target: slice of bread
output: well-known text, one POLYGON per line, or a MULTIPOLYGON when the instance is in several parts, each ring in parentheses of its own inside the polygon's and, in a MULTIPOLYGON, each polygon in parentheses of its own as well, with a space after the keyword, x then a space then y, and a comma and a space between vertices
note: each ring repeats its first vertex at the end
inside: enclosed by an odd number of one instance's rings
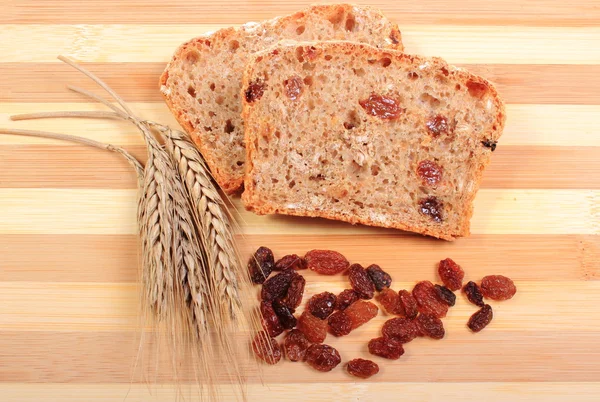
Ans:
POLYGON ((239 191, 243 183, 245 155, 243 122, 241 118, 241 101, 239 97, 243 69, 251 54, 274 44, 283 39, 306 40, 327 40, 340 39, 366 43, 376 46, 402 50, 401 36, 396 24, 389 22, 379 11, 372 8, 342 4, 313 6, 289 16, 278 18, 260 23, 250 23, 238 28, 223 29, 211 34, 193 39, 179 47, 160 78, 160 86, 166 102, 180 124, 191 136, 205 158, 218 184, 229 194, 239 191))
POLYGON ((256 54, 245 70, 242 91, 247 151, 247 172, 242 200, 247 208, 261 214, 275 213, 336 219, 354 223, 402 229, 449 240, 468 235, 473 201, 484 170, 502 132, 505 120, 505 108, 494 87, 485 79, 449 65, 443 59, 419 57, 350 42, 286 43, 256 54))

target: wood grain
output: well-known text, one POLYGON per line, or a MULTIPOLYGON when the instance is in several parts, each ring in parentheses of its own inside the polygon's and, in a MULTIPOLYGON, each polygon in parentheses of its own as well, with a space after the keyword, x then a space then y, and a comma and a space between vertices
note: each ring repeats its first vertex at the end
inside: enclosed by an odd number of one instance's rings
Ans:
MULTIPOLYGON (((595 0, 490 0, 367 1, 400 25, 407 52, 443 57, 493 81, 508 104, 506 129, 476 198, 471 237, 449 243, 399 231, 356 226, 319 219, 259 216, 241 210, 244 234, 238 236, 245 258, 261 244, 272 247, 277 257, 318 248, 339 250, 355 263, 378 263, 393 275, 393 289, 411 288, 417 280, 436 280, 436 261, 450 256, 462 265, 471 281, 497 272, 515 279, 519 290, 513 300, 493 304, 495 318, 489 328, 474 336, 464 325, 475 309, 459 293, 458 302, 444 321, 448 336, 440 342, 419 338, 406 346, 406 354, 396 363, 377 359, 382 372, 368 381, 356 381, 339 368, 328 374, 317 373, 305 365, 285 362, 275 368, 263 366, 264 386, 253 363, 240 355, 249 375, 248 401, 533 401, 596 401, 600 392, 600 150, 600 8, 595 0)), ((170 367, 147 331, 139 365, 135 365, 142 324, 137 315, 139 254, 135 217, 135 181, 129 166, 117 156, 63 142, 0 135, 0 400, 5 401, 164 401, 199 398, 187 376, 176 388, 170 367)), ((125 97, 142 117, 178 126, 159 95, 157 82, 167 60, 180 42, 207 31, 292 12, 314 2, 310 0, 157 1, 0 0, 0 127, 39 129, 78 135, 124 146, 142 159, 145 155, 141 136, 132 125, 124 122, 70 119, 11 122, 9 115, 39 111, 103 109, 64 89, 67 83, 97 90, 77 72, 55 60, 60 52, 81 61, 125 97)), ((381 311, 378 317, 346 338, 327 337, 327 342, 338 348, 344 360, 368 356, 364 342, 377 335, 385 317, 381 311)), ((304 270, 307 281, 306 297, 324 290, 338 291, 349 286, 344 276, 323 277, 304 270)), ((237 400, 233 388, 225 382, 222 366, 215 365, 223 401, 237 400)), ((240 348, 246 351, 246 333, 235 334, 240 348)))

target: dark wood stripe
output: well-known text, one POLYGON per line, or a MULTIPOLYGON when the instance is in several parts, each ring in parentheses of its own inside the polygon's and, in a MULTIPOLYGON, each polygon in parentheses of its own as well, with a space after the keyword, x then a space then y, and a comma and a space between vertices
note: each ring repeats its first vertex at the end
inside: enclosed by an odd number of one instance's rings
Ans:
MULTIPOLYGON (((472 382, 507 381, 596 381, 600 375, 600 352, 597 346, 598 334, 572 328, 567 331, 560 329, 547 331, 542 335, 525 331, 495 329, 490 327, 475 336, 465 329, 455 331, 440 342, 422 338, 412 341, 400 361, 379 361, 383 369, 373 381, 411 382, 421 381, 448 382, 464 381, 466 377, 472 382), (502 353, 502 364, 498 364, 498 353, 502 353)), ((147 381, 141 378, 139 366, 136 374, 131 374, 138 343, 133 332, 36 332, 2 331, 0 335, 0 350, 4 351, 0 364, 0 382, 57 383, 137 383, 147 381)), ((325 375, 304 365, 285 363, 277 367, 263 368, 262 373, 265 382, 319 382, 324 381, 355 382, 340 367, 325 375)), ((354 333, 334 343, 343 357, 362 354, 364 342, 375 334, 375 328, 368 328, 354 333)), ((162 359, 158 366, 153 366, 153 361, 147 358, 141 368, 158 383, 172 381, 169 363, 162 359)), ((249 383, 259 382, 256 366, 250 365, 247 372, 249 383)), ((223 381, 222 366, 213 360, 210 369, 223 381)), ((182 372, 179 380, 190 379, 182 372)))
MULTIPOLYGON (((543 65, 477 64, 462 66, 493 81, 497 86, 500 93, 507 103, 542 104, 600 104, 600 65, 543 65)), ((59 63, 0 63, 0 102, 76 102, 87 101, 81 97, 64 89, 67 83, 81 86, 95 91, 99 90, 89 80, 69 67, 59 63)), ((166 64, 162 63, 86 63, 84 65, 103 79, 116 91, 128 101, 162 101, 158 86, 158 79, 166 64)))
MULTIPOLYGON (((69 24, 134 23, 180 24, 219 23, 229 24, 260 20, 291 13, 306 7, 312 1, 298 0, 284 2, 235 0, 227 3, 211 2, 191 2, 187 0, 174 0, 167 2, 159 0, 130 1, 125 4, 121 3, 117 6, 107 6, 105 2, 99 1, 76 2, 68 0, 61 0, 43 3, 33 0, 20 1, 6 3, 0 17, 0 23, 41 24, 54 24, 58 21, 69 24)), ((559 0, 531 0, 524 2, 520 0, 506 0, 500 3, 493 3, 474 0, 424 0, 417 4, 408 2, 397 2, 383 6, 382 10, 388 18, 398 22, 401 29, 403 24, 508 25, 559 26, 596 26, 600 16, 600 12, 593 1, 580 0, 566 4, 559 0)), ((360 4, 372 4, 376 7, 381 6, 381 2, 364 1, 360 4)), ((333 0, 324 2, 338 2, 333 0)))
MULTIPOLYGON (((249 235, 241 239, 243 256, 249 256, 253 250, 262 245, 272 248, 277 258, 290 253, 302 254, 311 249, 317 248, 337 250, 343 253, 352 261, 364 264, 377 263, 392 274, 393 278, 400 281, 416 281, 426 278, 434 280, 436 263, 443 258, 451 257, 463 266, 470 278, 480 278, 493 272, 502 273, 516 280, 542 280, 555 281, 600 280, 600 236, 588 235, 474 235, 467 239, 461 239, 451 243, 400 232, 393 235, 363 235, 357 241, 357 236, 331 235, 249 235), (540 268, 545 274, 540 277, 540 268)), ((132 235, 0 235, 2 262, 0 266, 0 278, 4 281, 74 282, 108 282, 129 283, 138 281, 139 249, 137 238, 132 235)), ((339 278, 317 276, 305 270, 304 274, 319 282, 338 281, 339 278)))
MULTIPOLYGON (((117 154, 79 146, 29 145, 1 145, 0 150, 0 188, 90 188, 133 189, 137 184, 133 170, 123 158, 117 154)), ((500 145, 494 153, 491 164, 486 171, 481 187, 491 189, 600 189, 600 147, 504 146, 500 145)), ((144 162, 147 155, 143 146, 132 146, 127 149, 144 162)))

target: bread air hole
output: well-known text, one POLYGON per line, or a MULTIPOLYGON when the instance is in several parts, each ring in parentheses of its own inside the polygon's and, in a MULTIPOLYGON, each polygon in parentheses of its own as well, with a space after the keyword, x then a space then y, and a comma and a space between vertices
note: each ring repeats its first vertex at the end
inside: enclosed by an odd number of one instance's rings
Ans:
POLYGON ((228 134, 233 132, 235 128, 230 119, 229 118, 226 122, 224 129, 225 133, 229 133, 228 134))
POLYGON ((421 103, 427 104, 432 108, 436 108, 440 106, 441 102, 440 100, 433 96, 427 93, 424 93, 420 95, 419 99, 421 103))
POLYGON ((308 86, 312 86, 313 82, 313 80, 312 76, 306 76, 303 80, 304 84, 308 86))
POLYGON ((364 69, 362 68, 354 69, 353 67, 353 71, 355 75, 361 77, 365 75, 366 73, 364 69))
POLYGON ((296 28, 296 33, 297 35, 301 35, 305 30, 305 26, 300 26, 296 28))
POLYGON ((240 45, 239 41, 235 40, 234 40, 230 42, 230 48, 232 51, 236 51, 239 47, 240 45))
POLYGON ((189 64, 195 64, 197 63, 199 59, 199 55, 198 52, 194 51, 191 51, 187 53, 185 57, 185 61, 189 64))
POLYGON ((324 58, 327 62, 328 61, 332 60, 333 57, 330 55, 328 54, 324 56, 324 58))
POLYGON ((413 81, 418 79, 419 77, 419 75, 415 72, 409 72, 407 75, 407 76, 410 80, 414 80, 413 81))
POLYGON ((345 15, 345 11, 343 7, 340 7, 335 10, 335 12, 328 17, 328 21, 334 25, 336 25, 340 24, 343 20, 345 15))
POLYGON ((238 166, 243 166, 244 164, 244 162, 242 161, 237 161, 236 164, 238 166))
POLYGON ((296 184, 296 182, 293 180, 288 183, 288 186, 291 190, 296 184))
POLYGON ((222 105, 224 102, 224 97, 221 95, 220 95, 216 97, 215 101, 218 105, 222 105))
POLYGON ((214 91, 216 87, 214 83, 210 83, 209 87, 211 91, 214 91))
POLYGON ((196 97, 196 93, 195 89, 191 86, 190 87, 189 85, 187 90, 188 94, 194 98, 196 97))
POLYGON ((356 26, 356 22, 355 18, 353 14, 348 14, 346 21, 345 26, 346 31, 351 32, 353 32, 354 31, 356 26))

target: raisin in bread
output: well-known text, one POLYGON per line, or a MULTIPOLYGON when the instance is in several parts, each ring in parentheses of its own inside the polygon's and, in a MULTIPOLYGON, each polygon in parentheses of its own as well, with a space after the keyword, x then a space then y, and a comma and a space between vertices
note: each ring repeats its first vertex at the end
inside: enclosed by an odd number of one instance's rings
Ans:
POLYGON ((243 122, 241 118, 241 101, 239 97, 243 68, 252 53, 277 43, 280 39, 309 40, 341 39, 367 43, 379 47, 386 47, 402 50, 401 36, 396 24, 391 23, 376 9, 343 4, 313 6, 292 15, 263 22, 259 24, 247 24, 239 28, 228 28, 192 40, 179 47, 160 78, 161 91, 169 107, 182 127, 190 134, 202 153, 219 185, 228 193, 237 192, 243 183, 245 156, 243 122))
POLYGON ((315 42, 311 43, 284 43, 255 55, 244 72, 242 95, 247 149, 247 172, 242 200, 247 208, 261 214, 275 213, 326 218, 411 231, 449 240, 468 235, 473 201, 483 173, 503 129, 505 118, 504 106, 494 87, 485 79, 449 65, 443 59, 419 57, 350 42, 315 42))

